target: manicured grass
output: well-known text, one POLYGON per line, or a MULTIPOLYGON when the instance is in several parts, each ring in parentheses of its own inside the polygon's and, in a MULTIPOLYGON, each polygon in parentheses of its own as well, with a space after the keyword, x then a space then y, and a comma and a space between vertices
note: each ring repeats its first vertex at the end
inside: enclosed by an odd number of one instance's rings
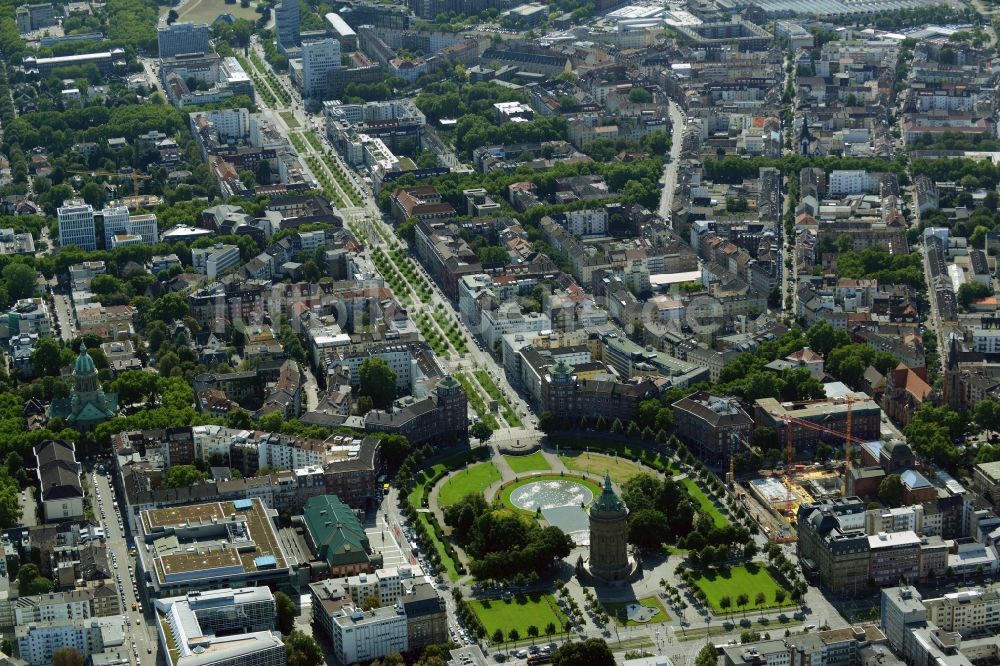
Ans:
POLYGON ((543 474, 524 478, 514 482, 504 487, 500 494, 501 500, 505 507, 509 508, 522 513, 533 513, 519 508, 512 504, 510 497, 511 493, 519 487, 539 481, 554 480, 571 481, 582 485, 588 488, 593 494, 595 498, 601 493, 601 487, 597 484, 589 480, 567 475, 549 474, 543 474))
POLYGON ((300 127, 301 123, 297 119, 292 111, 282 111, 278 113, 284 121, 289 129, 296 129, 300 127))
POLYGON ((637 475, 644 472, 643 468, 637 464, 623 458, 616 458, 602 454, 573 452, 571 453, 560 453, 559 457, 569 469, 596 475, 602 478, 607 471, 615 483, 620 484, 637 475))
POLYGON ((677 474, 681 471, 674 462, 664 455, 638 447, 630 443, 612 439, 596 437, 588 437, 586 433, 560 433, 554 434, 549 437, 550 444, 566 451, 601 451, 634 460, 638 460, 658 471, 672 475, 677 474))
POLYGON ((682 481, 690 496, 698 505, 699 512, 712 518, 716 527, 723 528, 730 524, 728 519, 724 516, 692 478, 686 478, 682 481))
POLYGON ((546 471, 552 469, 544 455, 539 451, 526 456, 503 456, 511 468, 515 473, 519 474, 531 471, 546 471))
MULTIPOLYGON (((745 565, 720 569, 707 569, 696 573, 695 584, 703 591, 710 606, 718 613, 740 613, 746 610, 751 610, 780 607, 775 600, 775 592, 780 589, 784 589, 771 575, 763 564, 752 563, 745 565), (740 594, 747 594, 749 602, 745 606, 739 607, 736 600, 740 594), (724 610, 720 605, 720 600, 726 596, 730 597, 731 606, 724 610), (765 594, 764 604, 756 604, 756 595, 761 592, 765 594)), ((787 594, 785 600, 780 606, 789 606, 794 604, 787 594)))
POLYGON ((470 494, 482 494, 492 484, 500 480, 500 474, 493 462, 486 462, 473 465, 464 470, 456 472, 442 485, 438 495, 438 504, 443 507, 458 503, 461 499, 470 494))
POLYGON ((659 613, 651 619, 645 623, 628 620, 626 609, 634 601, 604 603, 603 605, 608 614, 613 617, 619 626, 641 626, 669 621, 670 617, 663 605, 654 597, 650 596, 637 600, 641 606, 658 609, 659 613))
POLYGON ((551 594, 535 594, 528 596, 518 595, 509 601, 499 600, 470 600, 469 603, 486 629, 487 639, 499 628, 506 638, 512 629, 516 629, 521 640, 529 637, 528 628, 533 624, 537 629, 541 637, 546 636, 545 629, 550 622, 556 626, 558 633, 564 625, 566 617, 558 607, 551 594))

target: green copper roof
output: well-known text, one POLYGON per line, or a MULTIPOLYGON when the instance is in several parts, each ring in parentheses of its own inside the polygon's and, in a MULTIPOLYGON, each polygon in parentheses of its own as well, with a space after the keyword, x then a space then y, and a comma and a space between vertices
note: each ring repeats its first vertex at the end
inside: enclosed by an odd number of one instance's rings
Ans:
POLYGON ((610 477, 610 473, 606 472, 603 489, 600 495, 591 507, 591 513, 621 513, 627 511, 627 507, 614 491, 610 477))
POLYGON ((80 353, 75 363, 74 370, 74 375, 88 375, 96 372, 96 368, 93 360, 87 351, 85 344, 81 341, 80 348, 80 353))

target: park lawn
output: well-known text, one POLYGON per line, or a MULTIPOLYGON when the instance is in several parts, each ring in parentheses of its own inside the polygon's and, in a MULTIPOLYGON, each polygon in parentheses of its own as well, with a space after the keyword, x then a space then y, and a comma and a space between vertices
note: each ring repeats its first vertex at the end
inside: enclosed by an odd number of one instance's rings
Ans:
POLYGON ((557 633, 561 630, 567 619, 558 607, 552 595, 536 593, 528 596, 518 595, 508 601, 500 599, 486 600, 470 600, 469 604, 478 616, 486 631, 486 636, 489 640, 499 628, 507 639, 512 629, 516 629, 521 640, 529 637, 528 628, 533 625, 537 628, 540 636, 546 636, 545 629, 550 622, 555 625, 557 633))
MULTIPOLYGON (((250 7, 243 8, 238 1, 232 4, 228 4, 223 0, 189 0, 178 12, 178 22, 187 22, 204 23, 210 25, 221 15, 227 13, 231 14, 236 18, 242 18, 252 21, 259 19, 260 15, 256 13, 254 6, 256 3, 252 2, 250 7)), ((160 13, 165 16, 168 12, 170 7, 164 7, 160 13)))
POLYGON ((542 452, 539 451, 526 456, 512 456, 508 455, 504 457, 511 468, 515 473, 519 474, 531 471, 547 471, 551 469, 550 465, 542 452))
POLYGON ((608 615, 614 618, 616 623, 620 626, 641 626, 666 622, 671 619, 663 605, 654 597, 651 596, 638 599, 638 603, 644 607, 655 608, 659 611, 659 614, 649 621, 644 623, 626 619, 623 622, 622 618, 626 616, 626 610, 627 606, 634 602, 630 601, 620 602, 612 602, 602 603, 608 615))
POLYGON ((674 475, 681 472, 674 462, 667 457, 655 452, 636 446, 625 441, 620 441, 595 437, 588 437, 583 433, 554 434, 549 437, 550 444, 556 446, 557 450, 574 451, 599 451, 631 459, 638 459, 645 465, 665 474, 674 475))
POLYGON ((483 462, 456 472, 441 486, 438 496, 438 504, 443 508, 457 503, 470 494, 483 494, 489 486, 501 479, 500 474, 493 462, 483 462))
POLYGON ((285 122, 289 129, 297 129, 302 125, 297 119, 292 111, 282 111, 278 113, 285 122))
POLYGON ((683 484, 691 498, 697 503, 699 512, 712 518, 714 523, 717 528, 724 528, 730 524, 728 519, 724 516, 693 479, 689 478, 684 478, 683 484))
MULTIPOLYGON (((718 613, 737 613, 743 611, 779 607, 775 600, 775 592, 780 589, 789 592, 774 579, 762 563, 750 563, 726 569, 708 569, 698 572, 694 582, 705 594, 709 605, 718 613), (750 602, 741 608, 737 604, 738 595, 746 593, 750 602), (731 606, 727 609, 722 609, 719 603, 724 596, 730 596, 731 606), (755 596, 762 591, 766 597, 764 603, 758 606, 755 596)), ((786 599, 780 606, 787 606, 795 604, 786 593, 786 599)))
POLYGON ((606 472, 610 473, 613 483, 620 484, 637 475, 646 472, 643 467, 624 458, 615 458, 611 456, 586 452, 573 452, 571 453, 560 453, 559 457, 568 468, 577 471, 592 474, 603 478, 606 472))
POLYGON ((524 510, 514 505, 510 500, 510 496, 514 490, 521 486, 540 481, 553 480, 571 481, 582 485, 588 488, 592 493, 595 499, 601 494, 601 487, 596 483, 588 479, 584 479, 569 475, 551 474, 543 474, 522 478, 503 487, 500 493, 502 503, 505 507, 521 513, 529 513, 535 516, 534 512, 524 510))

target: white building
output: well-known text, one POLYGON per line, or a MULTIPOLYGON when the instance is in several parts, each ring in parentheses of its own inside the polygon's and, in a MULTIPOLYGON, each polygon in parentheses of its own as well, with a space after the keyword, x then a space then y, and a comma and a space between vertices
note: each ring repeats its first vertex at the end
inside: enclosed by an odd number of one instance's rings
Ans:
POLYGON ((12 337, 22 334, 36 334, 41 338, 52 336, 52 322, 49 309, 46 300, 42 298, 19 299, 6 314, 4 321, 0 321, 0 337, 12 337))
POLYGON ((463 320, 474 327, 481 323, 482 313, 481 303, 483 299, 492 296, 493 282, 491 277, 487 274, 475 274, 461 277, 458 284, 459 304, 459 311, 463 320))
POLYGON ((344 608, 332 617, 332 640, 334 652, 340 663, 349 664, 360 662, 368 662, 394 652, 404 653, 408 648, 407 618, 401 605, 393 605, 364 612, 359 609, 344 608))
POLYGON ((312 440, 303 440, 274 433, 269 433, 258 439, 258 448, 259 468, 268 467, 278 469, 297 469, 324 464, 325 459, 325 449, 322 445, 318 445, 312 440))
POLYGON ((159 240, 156 214, 148 214, 131 216, 126 206, 118 201, 104 208, 101 212, 104 222, 104 230, 105 248, 111 249, 113 244, 113 237, 119 235, 135 235, 141 237, 141 242, 147 244, 156 244, 159 240))
POLYGON ((19 624, 14 628, 20 656, 32 666, 48 666, 51 662, 53 651, 62 648, 73 648, 85 659, 89 656, 109 649, 123 646, 125 642, 123 623, 119 617, 108 617, 67 620, 44 621, 27 624, 19 624))
POLYGON ((301 47, 302 59, 303 97, 322 99, 327 91, 328 73, 335 68, 341 66, 341 53, 340 42, 332 38, 326 38, 318 40, 304 42, 301 47))
POLYGON ((92 251, 97 249, 94 214, 93 208, 81 199, 72 199, 64 202, 65 204, 57 209, 57 214, 59 225, 59 237, 60 245, 64 247, 73 244, 83 250, 92 251))
POLYGON ((221 275, 238 266, 240 262, 240 252, 237 246, 218 243, 213 246, 206 248, 200 248, 192 249, 192 266, 199 272, 213 278, 221 275))
POLYGON ((419 569, 407 566, 402 566, 398 568, 386 568, 377 570, 373 573, 364 573, 349 577, 346 586, 351 598, 360 603, 369 598, 377 599, 380 607, 396 605, 404 593, 404 585, 409 587, 415 582, 425 580, 419 569))
POLYGON ((1000 328, 991 328, 975 327, 971 331, 973 346, 974 351, 982 353, 995 353, 1000 352, 1000 328))
POLYGON ((520 333, 535 332, 552 329, 550 317, 542 313, 533 313, 524 314, 517 303, 503 303, 496 310, 483 310, 481 320, 481 336, 490 349, 493 349, 497 342, 501 340, 503 335, 511 333, 520 333))
POLYGON ((588 209, 565 212, 564 217, 564 225, 569 232, 577 236, 601 236, 607 234, 608 224, 608 214, 604 208, 598 209, 588 209))
POLYGON ((879 181, 874 175, 862 170, 833 170, 830 175, 828 189, 831 196, 838 196, 854 194, 861 194, 877 190, 879 181))
POLYGON ((156 625, 162 652, 168 666, 285 666, 285 648, 279 633, 274 630, 275 614, 275 601, 268 587, 258 586, 236 589, 225 589, 192 593, 182 596, 154 600, 154 605, 158 621, 156 625))

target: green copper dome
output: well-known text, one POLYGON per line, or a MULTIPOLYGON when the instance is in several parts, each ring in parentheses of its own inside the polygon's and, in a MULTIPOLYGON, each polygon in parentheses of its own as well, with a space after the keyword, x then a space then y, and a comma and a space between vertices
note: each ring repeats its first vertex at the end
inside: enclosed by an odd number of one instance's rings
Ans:
POLYGON ((606 472, 603 489, 600 495, 592 505, 590 511, 591 514, 599 513, 606 514, 622 514, 627 513, 627 508, 623 501, 618 497, 613 488, 609 473, 606 472))
POLYGON ((80 353, 75 363, 74 370, 74 375, 88 375, 96 372, 96 367, 93 360, 87 351, 85 344, 81 341, 80 349, 80 353))

